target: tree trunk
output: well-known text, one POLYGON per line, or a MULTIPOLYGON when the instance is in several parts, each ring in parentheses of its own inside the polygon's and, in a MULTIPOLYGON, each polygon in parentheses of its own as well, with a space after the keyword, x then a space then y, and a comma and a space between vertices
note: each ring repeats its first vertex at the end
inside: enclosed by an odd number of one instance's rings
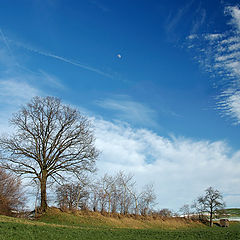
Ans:
POLYGON ((211 209, 210 216, 210 227, 213 227, 213 222, 212 217, 213 219, 213 213, 211 209))
POLYGON ((109 197, 108 206, 109 204, 108 209, 108 214, 110 217, 111 207, 111 195, 110 193, 108 197, 109 197))
POLYGON ((78 191, 77 199, 76 206, 76 211, 78 209, 81 195, 81 189, 79 186, 78 191))
POLYGON ((138 209, 138 202, 136 198, 135 201, 135 215, 137 216, 139 212, 138 209))
POLYGON ((42 177, 40 181, 41 183, 41 204, 40 208, 41 212, 45 212, 46 211, 48 206, 47 205, 47 196, 46 189, 47 175, 45 171, 42 172, 42 177))
POLYGON ((37 210, 38 206, 37 206, 39 194, 39 187, 40 189, 39 184, 37 181, 37 190, 35 202, 35 219, 37 216, 37 210))

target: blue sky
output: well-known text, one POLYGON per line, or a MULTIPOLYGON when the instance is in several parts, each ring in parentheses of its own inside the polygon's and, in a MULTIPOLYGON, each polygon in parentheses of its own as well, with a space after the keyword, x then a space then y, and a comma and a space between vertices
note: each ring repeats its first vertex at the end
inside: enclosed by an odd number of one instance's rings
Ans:
POLYGON ((222 190, 228 207, 239 207, 240 161, 239 127, 240 119, 240 8, 237 1, 199 1, 195 0, 175 1, 153 1, 141 0, 137 1, 83 0, 75 1, 53 0, 39 0, 7 1, 2 0, 0 4, 0 126, 1 133, 7 129, 9 119, 12 113, 18 110, 19 106, 26 103, 35 95, 45 96, 49 95, 59 97, 65 102, 78 108, 93 120, 96 130, 96 143, 102 153, 98 163, 99 174, 121 170, 133 173, 141 186, 147 179, 154 184, 158 197, 159 207, 166 207, 176 209, 186 203, 190 203, 210 185, 222 190))

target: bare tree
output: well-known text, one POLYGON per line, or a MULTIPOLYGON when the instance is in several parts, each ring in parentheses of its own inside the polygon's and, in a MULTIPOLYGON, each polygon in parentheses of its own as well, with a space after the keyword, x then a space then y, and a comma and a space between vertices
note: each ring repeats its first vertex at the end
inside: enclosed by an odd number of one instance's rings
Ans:
POLYGON ((71 210, 80 208, 81 209, 86 209, 86 203, 88 199, 89 195, 88 188, 87 190, 86 185, 84 185, 80 182, 77 182, 73 183, 69 183, 61 185, 58 186, 56 190, 57 198, 57 202, 60 208, 65 209, 67 208, 71 210))
POLYGON ((22 191, 20 179, 15 176, 8 173, 3 169, 0 166, 0 214, 2 214, 11 215, 13 210, 18 210, 24 206, 25 199, 22 191))
POLYGON ((191 213, 190 206, 187 204, 183 205, 179 210, 179 212, 183 214, 185 218, 186 217, 189 218, 191 213))
POLYGON ((107 195, 102 188, 100 188, 98 194, 98 196, 100 208, 101 213, 107 212, 106 211, 107 199, 107 195))
POLYGON ((203 221, 204 219, 204 215, 205 207, 202 200, 200 199, 203 197, 199 197, 196 201, 195 199, 191 206, 192 210, 193 208, 194 213, 198 215, 199 220, 203 221))
POLYGON ((115 181, 116 183, 116 178, 114 178, 114 177, 107 174, 106 173, 100 181, 102 182, 102 189, 104 193, 104 194, 107 198, 108 204, 108 214, 110 215, 112 204, 112 200, 114 193, 115 191, 116 193, 116 186, 115 181))
POLYGON ((198 202, 202 205, 203 205, 204 210, 208 212, 210 215, 210 227, 214 226, 213 225, 213 216, 216 212, 217 211, 223 209, 225 206, 222 195, 218 190, 211 187, 210 187, 205 190, 205 195, 201 197, 198 198, 198 202))
POLYGON ((149 213, 149 210, 153 207, 156 196, 152 185, 146 185, 143 191, 138 192, 136 189, 136 183, 134 179, 132 174, 127 174, 120 170, 117 174, 113 175, 106 174, 102 177, 93 183, 91 187, 90 199, 90 203, 94 211, 108 212, 108 216, 111 213, 120 213, 126 215, 129 213, 135 213, 135 215, 138 215, 140 211, 145 214, 149 213))
POLYGON ((166 208, 164 208, 162 209, 157 213, 161 216, 164 217, 169 217, 173 216, 173 215, 172 211, 166 208))
POLYGON ((120 212, 125 215, 129 213, 129 209, 131 204, 132 204, 133 200, 132 195, 133 197, 133 188, 135 184, 135 182, 133 179, 133 175, 131 174, 126 174, 122 171, 121 171, 117 174, 116 179, 117 177, 117 183, 119 187, 119 198, 120 204, 119 202, 120 208, 120 212))
POLYGON ((52 97, 34 97, 28 105, 22 107, 10 120, 11 125, 16 129, 15 133, 7 137, 0 137, 0 148, 3 156, 1 160, 4 167, 20 175, 26 175, 31 178, 38 180, 40 182, 41 196, 41 205, 40 209, 44 212, 47 208, 47 182, 51 180, 59 182, 68 174, 75 175, 81 175, 82 171, 93 171, 98 153, 94 145, 95 140, 93 135, 92 126, 89 120, 80 114, 77 110, 65 105, 61 103, 60 99, 52 97))
POLYGON ((146 215, 150 212, 149 211, 154 205, 156 199, 156 195, 154 191, 154 188, 152 184, 148 184, 147 186, 146 184, 141 195, 140 208, 141 206, 141 213, 142 215, 146 215))
POLYGON ((130 194, 131 194, 134 201, 134 214, 137 216, 139 213, 139 204, 141 203, 139 203, 143 193, 142 192, 138 193, 137 190, 133 189, 131 190, 130 188, 129 192, 130 190, 130 194))
POLYGON ((99 190, 98 183, 96 182, 92 182, 94 183, 90 184, 89 189, 90 187, 89 192, 90 193, 89 202, 91 207, 90 208, 95 212, 99 210, 98 207, 100 203, 99 194, 99 190))

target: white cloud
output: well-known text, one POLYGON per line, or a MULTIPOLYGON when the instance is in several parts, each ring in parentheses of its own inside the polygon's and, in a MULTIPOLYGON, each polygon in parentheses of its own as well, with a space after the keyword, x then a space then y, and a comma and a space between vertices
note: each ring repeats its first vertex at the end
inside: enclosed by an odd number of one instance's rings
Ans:
POLYGON ((0 79, 0 110, 1 108, 0 115, 0 129, 1 133, 4 132, 8 132, 12 131, 12 130, 8 124, 8 119, 11 117, 12 113, 16 112, 22 104, 24 104, 30 100, 33 97, 37 95, 41 95, 42 94, 40 90, 31 85, 27 82, 24 82, 16 78, 7 78, 3 79, 0 79))
POLYGON ((197 56, 197 60, 204 66, 207 71, 217 76, 221 77, 222 81, 219 81, 218 86, 221 91, 217 99, 217 108, 226 115, 231 117, 236 121, 234 122, 240 123, 239 91, 240 85, 240 63, 239 59, 240 55, 240 10, 238 6, 234 6, 225 8, 225 14, 230 15, 231 19, 230 23, 231 29, 228 31, 221 33, 207 34, 202 37, 201 36, 191 35, 188 38, 192 50, 194 45, 201 54, 197 56))
POLYGON ((223 35, 221 34, 209 34, 205 35, 205 37, 206 40, 211 40, 211 41, 219 39, 223 37, 223 35))
POLYGON ((129 100, 128 96, 119 96, 118 98, 114 99, 106 99, 97 101, 96 104, 101 107, 107 109, 115 111, 116 115, 116 118, 121 118, 121 119, 141 124, 146 125, 156 126, 156 122, 154 120, 155 115, 155 111, 147 106, 141 103, 135 101, 129 100))
POLYGON ((225 10, 226 14, 230 14, 232 17, 231 24, 237 25, 236 26, 237 28, 240 32, 240 10, 238 6, 230 6, 232 7, 227 7, 225 10))
MULTIPOLYGON (((98 119, 95 119, 97 146, 102 152, 100 161, 98 163, 98 167, 101 174, 107 171, 113 173, 119 170, 123 170, 133 173, 136 177, 137 181, 141 186, 149 182, 153 182, 158 196, 159 207, 178 208, 184 204, 189 203, 200 194, 209 186, 213 186, 217 188, 225 194, 234 194, 239 193, 240 175, 239 177, 240 163, 238 160, 240 155, 240 151, 232 155, 230 154, 231 150, 225 142, 221 141, 212 142, 203 140, 199 141, 191 139, 170 137, 172 138, 167 138, 160 136, 155 133, 145 129, 134 129, 125 124, 118 124, 98 119)), ((236 202, 234 196, 228 196, 227 201, 228 207, 233 206, 236 202)))
POLYGON ((31 86, 26 82, 22 82, 18 81, 15 79, 3 79, 5 80, 0 80, 0 103, 10 103, 12 104, 21 103, 24 101, 28 100, 34 96, 39 95, 40 91, 35 88, 31 86))
POLYGON ((198 35, 194 34, 192 34, 188 36, 187 39, 192 40, 198 38, 198 35))
POLYGON ((0 107, 0 129, 3 131, 11 131, 11 130, 8 124, 8 120, 14 112, 18 110, 20 106, 28 102, 32 97, 37 96, 42 96, 48 94, 50 86, 51 87, 63 89, 64 87, 56 77, 44 71, 33 71, 28 68, 24 66, 24 61, 21 61, 21 65, 17 62, 18 58, 14 54, 14 52, 8 40, 0 28, 0 39, 1 43, 0 50, 0 107))
POLYGON ((227 114, 231 117, 233 117, 236 119, 237 123, 240 123, 240 92, 238 91, 232 90, 232 92, 229 88, 229 90, 222 93, 222 96, 224 100, 219 102, 219 106, 220 108, 225 110, 226 114, 227 114), (227 97, 224 96, 226 95, 227 97))

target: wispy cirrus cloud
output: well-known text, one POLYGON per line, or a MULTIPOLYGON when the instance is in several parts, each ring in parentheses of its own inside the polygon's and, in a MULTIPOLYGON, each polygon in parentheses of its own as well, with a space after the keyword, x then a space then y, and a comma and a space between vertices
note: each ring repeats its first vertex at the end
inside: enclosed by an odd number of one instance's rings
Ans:
POLYGON ((169 13, 164 25, 168 38, 169 41, 176 42, 186 37, 186 35, 190 33, 193 34, 197 33, 202 27, 205 23, 207 18, 207 12, 205 8, 203 6, 202 1, 197 1, 191 0, 193 1, 189 1, 184 5, 181 4, 179 7, 173 10, 169 13))
POLYGON ((145 126, 148 125, 152 126, 156 126, 157 124, 154 119, 155 119, 155 115, 156 113, 154 110, 142 103, 131 100, 128 96, 115 96, 115 98, 112 98, 100 100, 96 101, 96 104, 102 108, 112 111, 115 115, 115 118, 121 119, 129 122, 134 123, 140 124, 145 126))
POLYGON ((240 76, 240 10, 238 6, 230 6, 225 8, 225 14, 231 17, 231 19, 228 23, 230 26, 230 30, 224 32, 218 33, 209 34, 201 35, 194 34, 189 36, 188 39, 190 44, 189 48, 193 49, 197 49, 198 54, 196 58, 203 67, 214 76, 220 77, 221 81, 217 82, 216 85, 220 91, 219 95, 217 97, 217 109, 219 110, 225 115, 232 117, 236 123, 240 123, 240 76))
POLYGON ((201 2, 200 2, 195 12, 193 21, 192 22, 192 26, 191 33, 193 34, 197 32, 201 26, 205 23, 206 19, 206 14, 207 16, 206 10, 200 5, 202 5, 201 2))
POLYGON ((43 79, 43 81, 45 81, 47 85, 51 86, 51 87, 59 89, 66 89, 66 86, 61 83, 61 82, 57 77, 42 70, 39 70, 39 77, 43 79))
POLYGON ((39 89, 26 81, 22 80, 22 78, 19 79, 15 77, 15 78, 11 77, 13 78, 0 78, 0 110, 1 108, 0 115, 0 129, 1 133, 3 132, 7 132, 11 131, 11 130, 8 124, 8 119, 11 117, 12 113, 16 112, 19 108, 19 107, 27 102, 33 97, 39 95, 43 95, 43 92, 39 89))
POLYGON ((22 82, 15 80, 17 79, 1 79, 0 82, 0 102, 3 103, 22 103, 22 101, 28 100, 34 96, 39 95, 40 91, 32 86, 26 82, 20 81, 22 82))
POLYGON ((240 30, 240 13, 239 6, 229 6, 231 7, 227 7, 225 10, 225 13, 228 14, 230 14, 232 17, 231 24, 235 24, 239 32, 240 30))
POLYGON ((174 31, 174 30, 178 25, 179 23, 187 13, 190 9, 191 5, 192 7, 193 1, 191 1, 184 6, 176 11, 173 12, 169 15, 165 26, 167 31, 170 32, 174 31))

